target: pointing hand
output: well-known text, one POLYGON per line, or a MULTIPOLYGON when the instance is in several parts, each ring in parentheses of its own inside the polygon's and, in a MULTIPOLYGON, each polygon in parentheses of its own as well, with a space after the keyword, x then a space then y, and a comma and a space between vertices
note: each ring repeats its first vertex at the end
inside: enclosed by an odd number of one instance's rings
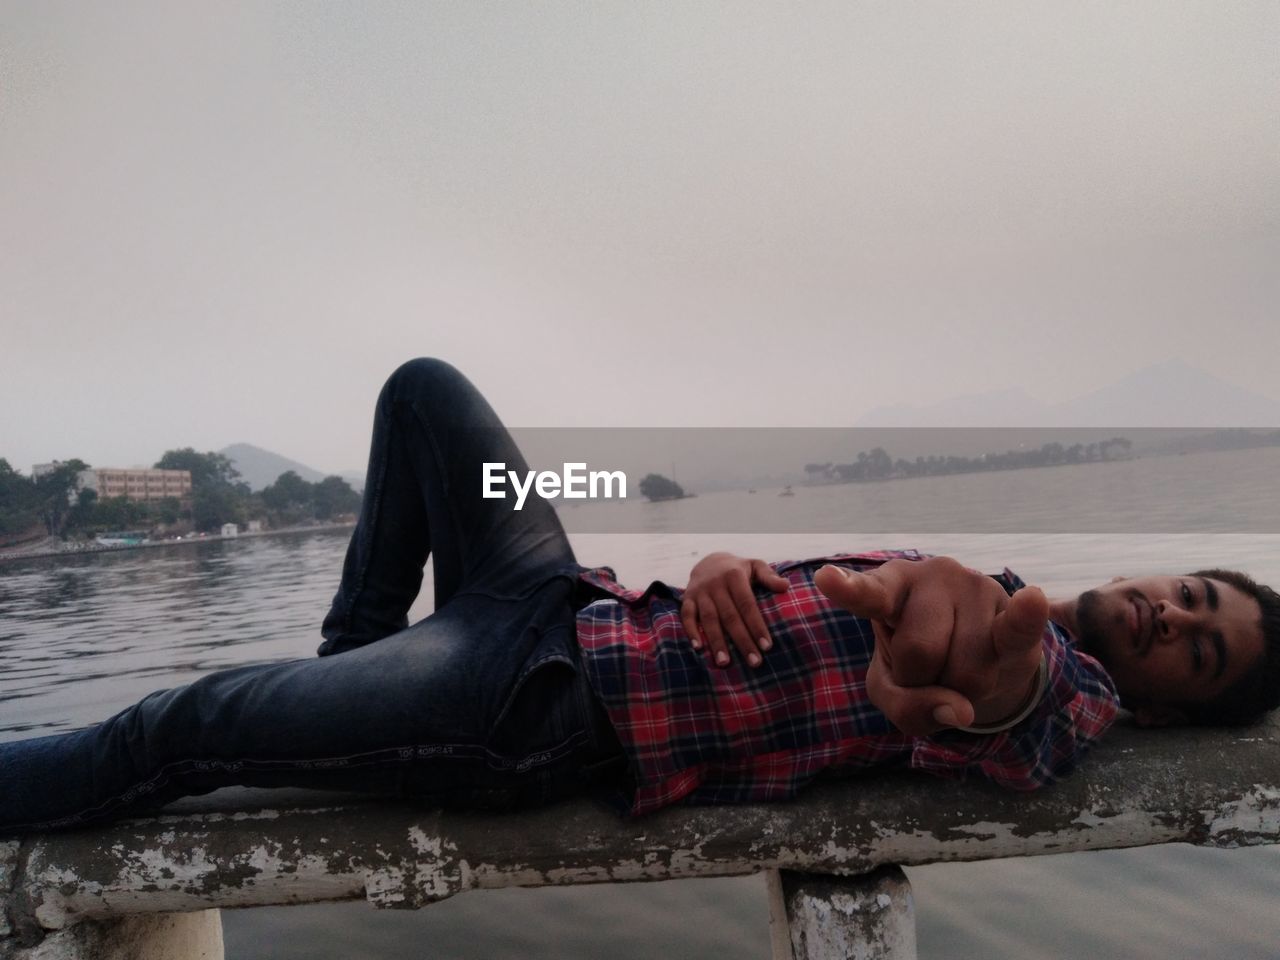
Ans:
POLYGON ((1010 598, 997 582, 944 556, 921 561, 893 560, 862 574, 827 565, 815 577, 817 585, 826 596, 858 616, 871 621, 877 643, 867 674, 868 697, 901 731, 913 735, 925 735, 949 727, 993 724, 1014 716, 1031 695, 1038 678, 1043 633, 1048 621, 1048 602, 1039 588, 1027 587, 1010 598))

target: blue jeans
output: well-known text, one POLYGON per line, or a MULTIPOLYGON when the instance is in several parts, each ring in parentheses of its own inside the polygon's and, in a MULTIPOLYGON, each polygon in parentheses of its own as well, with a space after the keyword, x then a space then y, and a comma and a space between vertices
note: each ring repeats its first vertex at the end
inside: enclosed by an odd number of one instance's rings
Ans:
POLYGON ((504 460, 510 470, 527 470, 524 459, 488 404, 462 375, 441 361, 415 360, 393 373, 378 398, 362 512, 348 548, 339 589, 322 626, 320 657, 220 671, 184 687, 153 694, 99 725, 70 733, 0 745, 0 835, 79 825, 230 785, 302 787, 359 791, 418 798, 437 806, 502 809, 548 802, 620 776, 625 765, 620 748, 580 669, 574 632, 579 568, 553 508, 534 496, 516 513, 508 501, 482 498, 481 463, 504 460), (411 627, 406 621, 429 555, 434 556, 436 612, 411 627))

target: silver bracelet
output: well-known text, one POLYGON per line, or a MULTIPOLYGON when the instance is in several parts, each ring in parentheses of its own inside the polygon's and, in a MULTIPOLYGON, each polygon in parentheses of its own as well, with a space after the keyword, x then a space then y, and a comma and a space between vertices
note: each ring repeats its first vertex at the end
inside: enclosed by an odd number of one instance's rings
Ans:
POLYGON ((1049 673, 1046 655, 1042 651, 1035 690, 1023 706, 1012 718, 990 724, 951 728, 964 732, 976 734, 990 734, 1004 731, 1015 726, 1031 714, 1038 705, 1048 687, 1049 679, 1049 673))

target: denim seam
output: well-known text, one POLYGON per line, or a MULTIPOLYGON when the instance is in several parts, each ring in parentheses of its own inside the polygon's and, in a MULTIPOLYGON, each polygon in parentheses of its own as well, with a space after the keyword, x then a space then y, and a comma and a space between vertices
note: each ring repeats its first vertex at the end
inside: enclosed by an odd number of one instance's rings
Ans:
MULTIPOLYGON (((369 566, 372 556, 372 544, 382 517, 381 511, 387 467, 387 457, 384 451, 378 462, 370 514, 375 518, 371 529, 366 534, 358 526, 357 531, 364 534, 361 550, 361 562, 356 577, 354 588, 344 604, 342 616, 342 635, 349 635, 351 631, 351 614, 359 597, 364 590, 369 566)), ((388 429, 392 418, 387 417, 388 429)), ((395 404, 394 398, 390 403, 395 404)))
MULTIPOLYGON (((470 566, 469 546, 462 534, 462 526, 454 503, 449 494, 449 479, 436 434, 432 426, 430 418, 420 412, 417 402, 413 400, 399 401, 405 404, 425 434, 430 453, 435 462, 436 474, 440 479, 442 499, 450 522, 453 528, 452 537, 460 556, 462 571, 459 585, 471 576, 470 566)), ((438 590, 435 600, 437 609, 443 605, 438 590)), ((445 603, 459 593, 456 589, 445 598, 445 603)), ((435 587, 440 587, 440 577, 438 573, 435 577, 435 587)), ((440 543, 440 537, 432 535, 431 540, 440 543)))
MULTIPOLYGON (((462 597, 478 597, 498 601, 518 601, 525 600, 534 594, 543 589, 552 581, 558 579, 564 579, 576 584, 578 577, 576 573, 564 572, 548 572, 545 578, 534 585, 524 592, 519 594, 497 593, 482 589, 470 587, 458 589, 451 595, 451 599, 462 597)), ((578 567, 575 560, 573 566, 578 567)))

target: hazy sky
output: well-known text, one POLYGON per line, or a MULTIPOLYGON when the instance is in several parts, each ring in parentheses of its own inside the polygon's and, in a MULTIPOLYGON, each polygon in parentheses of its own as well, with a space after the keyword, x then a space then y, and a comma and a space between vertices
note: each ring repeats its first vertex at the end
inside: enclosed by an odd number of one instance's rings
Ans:
POLYGON ((1280 94, 1280 3, 1253 3, 551 3, 72 3, 3 1, 0 28, 0 456, 26 472, 35 461, 76 456, 102 466, 153 462, 165 448, 251 442, 329 471, 362 465, 372 404, 381 380, 402 358, 438 354, 466 370, 511 422, 526 425, 839 425, 910 392, 924 401, 1015 386, 1048 401, 1078 395, 1155 361, 1179 358, 1253 392, 1280 399, 1280 94))

